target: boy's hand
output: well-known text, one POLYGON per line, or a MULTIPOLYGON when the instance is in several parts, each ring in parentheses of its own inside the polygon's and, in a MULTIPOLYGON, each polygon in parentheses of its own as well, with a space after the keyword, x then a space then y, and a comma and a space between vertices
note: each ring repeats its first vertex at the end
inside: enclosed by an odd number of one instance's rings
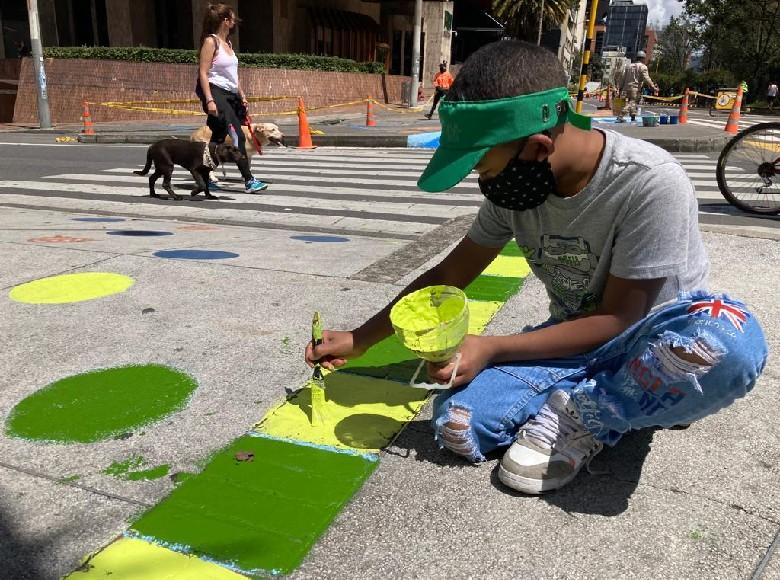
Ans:
MULTIPOLYGON (((453 387, 460 387, 474 379, 478 373, 490 364, 494 351, 489 337, 471 335, 467 335, 459 350, 461 358, 457 373, 453 383, 453 387)), ((432 363, 427 364, 428 375, 431 381, 441 384, 447 384, 451 376, 454 363, 450 362, 443 368, 432 363)))
POLYGON ((305 360, 309 367, 313 367, 317 361, 325 369, 333 370, 346 364, 349 359, 359 357, 366 350, 355 344, 353 332, 347 331, 333 331, 325 330, 323 333, 323 342, 315 348, 311 342, 307 344, 305 352, 305 360))

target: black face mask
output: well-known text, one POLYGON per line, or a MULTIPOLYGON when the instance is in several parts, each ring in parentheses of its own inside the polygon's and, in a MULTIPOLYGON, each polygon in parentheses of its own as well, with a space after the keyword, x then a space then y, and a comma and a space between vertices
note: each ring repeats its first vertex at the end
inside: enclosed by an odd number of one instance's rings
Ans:
POLYGON ((531 209, 542 204, 550 194, 555 194, 557 190, 555 179, 548 160, 540 161, 527 161, 514 158, 507 165, 498 175, 491 179, 479 180, 479 187, 484 196, 497 206, 514 211, 521 211, 531 209))

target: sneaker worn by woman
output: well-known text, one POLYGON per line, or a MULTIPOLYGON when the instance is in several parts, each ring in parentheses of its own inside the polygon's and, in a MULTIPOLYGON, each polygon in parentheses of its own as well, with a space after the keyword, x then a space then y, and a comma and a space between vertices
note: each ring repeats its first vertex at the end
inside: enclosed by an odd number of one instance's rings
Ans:
POLYGON ((603 444, 596 440, 581 422, 579 414, 568 392, 556 389, 550 396, 537 415, 522 425, 515 441, 504 455, 499 468, 499 479, 507 486, 524 493, 537 494, 562 487, 573 480, 582 467, 603 448, 603 444))
POLYGON ((256 178, 253 177, 245 182, 245 193, 253 193, 257 192, 262 191, 268 188, 268 185, 256 178))

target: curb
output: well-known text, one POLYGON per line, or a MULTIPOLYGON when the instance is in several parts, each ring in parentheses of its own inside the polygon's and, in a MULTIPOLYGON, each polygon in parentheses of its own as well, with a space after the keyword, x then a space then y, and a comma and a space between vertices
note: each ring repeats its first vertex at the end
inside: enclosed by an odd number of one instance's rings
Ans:
MULTIPOLYGON (((312 141, 315 146, 346 147, 401 147, 406 148, 408 144, 408 137, 403 135, 312 135, 312 141)), ((78 135, 78 142, 84 143, 119 144, 123 143, 130 144, 151 144, 161 139, 176 138, 189 140, 189 134, 177 133, 154 133, 140 134, 104 133, 93 135, 78 135)), ((300 139, 297 135, 285 136, 285 145, 296 148, 300 139)))
MULTIPOLYGON (((372 147, 405 148, 411 146, 409 135, 313 135, 312 139, 314 146, 333 147, 372 147)), ((644 140, 670 152, 720 152, 732 136, 723 136, 701 137, 675 139, 661 138, 648 138, 644 140)), ((189 134, 177 133, 154 133, 138 134, 116 133, 104 133, 95 135, 78 135, 78 141, 82 143, 123 144, 151 144, 161 139, 172 138, 189 139, 189 134)), ((299 140, 297 135, 285 136, 285 143, 289 146, 293 147, 297 146, 299 140)))

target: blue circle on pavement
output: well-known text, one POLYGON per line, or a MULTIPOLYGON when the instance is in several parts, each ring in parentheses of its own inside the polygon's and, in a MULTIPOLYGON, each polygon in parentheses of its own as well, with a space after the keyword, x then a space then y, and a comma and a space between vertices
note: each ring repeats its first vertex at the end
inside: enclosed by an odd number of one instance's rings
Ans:
POLYGON ((309 243, 315 242, 324 243, 339 243, 348 242, 351 240, 345 237, 324 235, 299 235, 295 236, 291 236, 291 239, 302 241, 309 243))
POLYGON ((158 231, 146 230, 113 230, 105 232, 109 235, 130 236, 145 237, 173 235, 173 232, 158 231))
POLYGON ((239 257, 239 254, 231 252, 225 251, 197 250, 164 250, 155 252, 154 256, 162 258, 175 259, 210 260, 226 259, 239 257))
POLYGON ((82 217, 80 218, 73 218, 73 221, 92 222, 119 222, 126 221, 126 218, 98 217, 82 217))

